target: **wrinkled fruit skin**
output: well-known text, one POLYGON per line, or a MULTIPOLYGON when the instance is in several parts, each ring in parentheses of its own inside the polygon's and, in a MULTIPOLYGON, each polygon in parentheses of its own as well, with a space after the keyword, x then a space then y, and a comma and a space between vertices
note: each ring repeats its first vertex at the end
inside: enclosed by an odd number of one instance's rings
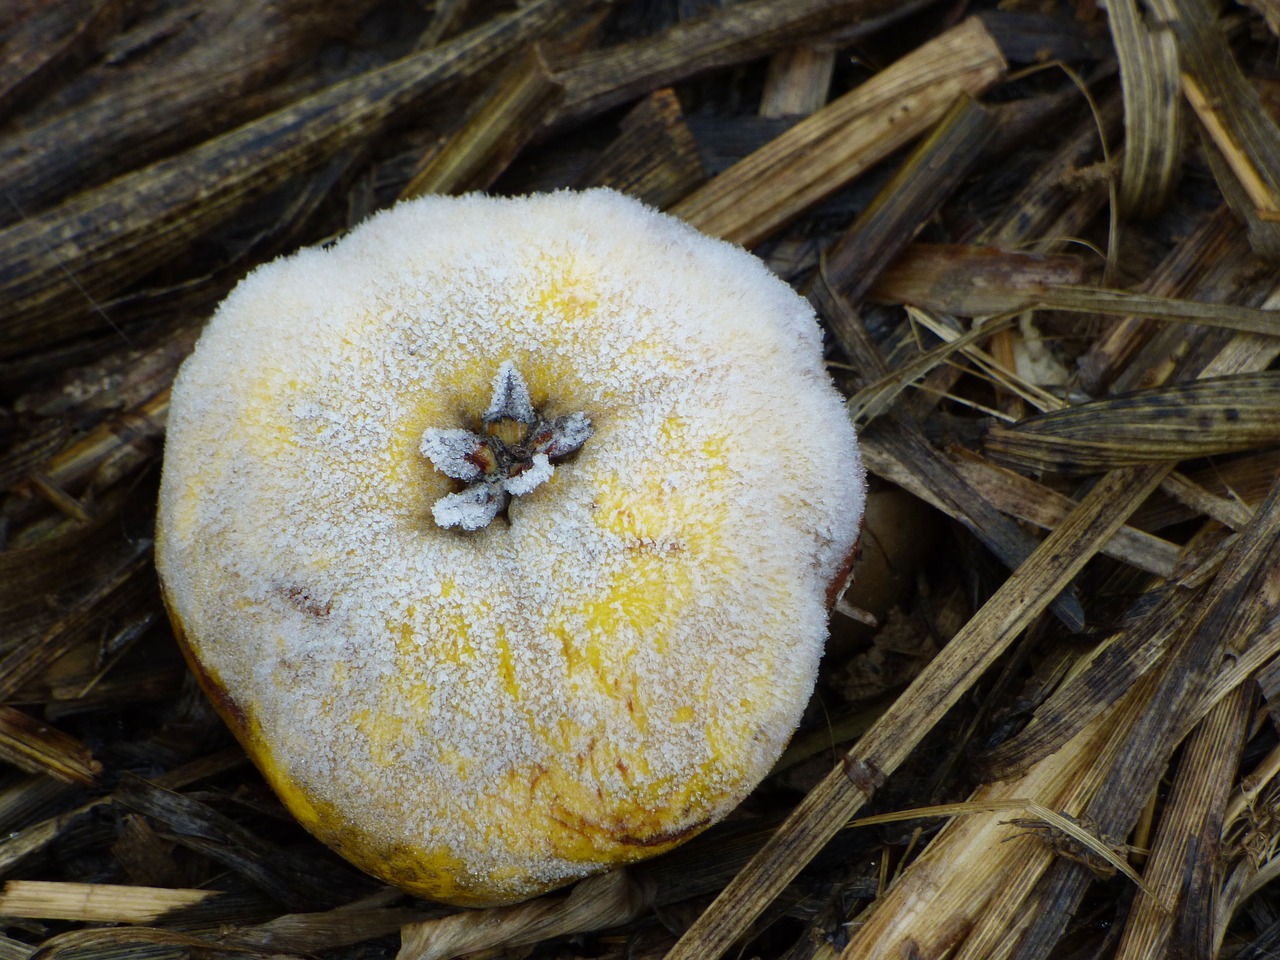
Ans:
POLYGON ((822 364, 820 331, 807 304, 751 256, 607 190, 523 198, 424 198, 375 217, 331 248, 306 250, 254 271, 221 306, 174 385, 158 524, 157 565, 176 636, 202 687, 272 787, 305 828, 364 870, 418 895, 469 906, 512 902, 671 848, 727 814, 765 776, 790 737, 812 690, 834 587, 842 582, 859 531, 865 484, 852 429, 822 364), (486 489, 502 499, 494 509, 474 507, 486 489))

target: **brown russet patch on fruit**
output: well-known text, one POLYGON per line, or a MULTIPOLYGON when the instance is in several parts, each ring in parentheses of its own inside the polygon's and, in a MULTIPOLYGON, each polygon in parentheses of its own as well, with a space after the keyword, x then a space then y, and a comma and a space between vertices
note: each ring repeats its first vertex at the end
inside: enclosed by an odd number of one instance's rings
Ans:
POLYGON ((332 612, 332 602, 328 600, 317 600, 303 587, 294 585, 284 589, 283 592, 293 606, 303 612, 318 618, 328 618, 332 612))

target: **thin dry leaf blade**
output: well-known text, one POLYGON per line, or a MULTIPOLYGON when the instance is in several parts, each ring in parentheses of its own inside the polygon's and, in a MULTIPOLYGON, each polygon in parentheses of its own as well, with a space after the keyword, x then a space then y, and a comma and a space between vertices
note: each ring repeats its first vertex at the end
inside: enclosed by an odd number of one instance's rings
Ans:
POLYGON ((1024 307, 1031 300, 1057 285, 1081 283, 1085 277, 1085 265, 1081 259, 1073 255, 1024 253, 989 247, 916 243, 912 245, 880 274, 871 289, 871 297, 882 302, 905 304, 963 316, 977 316, 1013 312, 1024 307))
POLYGON ((1180 168, 1180 138, 1178 134, 1180 111, 1179 62, 1174 39, 1167 29, 1149 24, 1144 18, 1136 0, 1107 0, 1108 19, 1119 61, 1125 112, 1125 142, 1120 197, 1123 208, 1129 213, 1140 216, 1152 216, 1165 204, 1180 168))
POLYGON ((999 461, 1026 469, 1058 471, 1069 474, 1096 472, 1122 466, 1193 458, 1280 444, 1280 373, 1261 373, 1204 380, 1101 399, 1038 415, 1012 425, 994 425, 988 430, 983 445, 999 461))

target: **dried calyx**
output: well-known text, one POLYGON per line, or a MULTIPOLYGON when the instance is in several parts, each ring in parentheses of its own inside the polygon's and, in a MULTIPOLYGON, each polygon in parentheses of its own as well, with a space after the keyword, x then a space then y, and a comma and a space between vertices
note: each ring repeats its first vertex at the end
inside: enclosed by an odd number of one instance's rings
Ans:
POLYGON ((503 362, 494 379, 491 401, 482 418, 484 433, 458 429, 426 429, 419 450, 445 475, 468 484, 464 490, 444 496, 431 509, 439 526, 474 531, 486 527, 507 505, 511 497, 529 493, 551 477, 556 464, 579 450, 594 431, 589 418, 580 412, 545 420, 533 409, 527 383, 511 361, 503 362))

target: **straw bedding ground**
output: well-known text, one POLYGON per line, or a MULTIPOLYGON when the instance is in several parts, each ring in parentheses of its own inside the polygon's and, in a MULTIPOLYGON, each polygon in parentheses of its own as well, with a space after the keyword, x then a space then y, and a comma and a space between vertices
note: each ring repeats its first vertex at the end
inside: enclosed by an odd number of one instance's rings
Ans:
POLYGON ((176 956, 762 958, 1266 957, 1280 945, 1280 904, 1268 883, 1277 871, 1280 661, 1280 82, 1275 0, 1088 0, 988 3, 857 0, 483 2, 19 0, 0 7, 0 867, 0 958, 176 956), (828 360, 862 434, 875 484, 857 585, 838 603, 817 696, 777 770, 730 820, 673 853, 516 907, 465 913, 411 899, 352 870, 293 825, 203 700, 177 653, 157 594, 150 542, 169 384, 215 303, 257 262, 332 237, 401 196, 482 189, 505 193, 611 185, 753 250, 814 303, 829 333, 828 360))

